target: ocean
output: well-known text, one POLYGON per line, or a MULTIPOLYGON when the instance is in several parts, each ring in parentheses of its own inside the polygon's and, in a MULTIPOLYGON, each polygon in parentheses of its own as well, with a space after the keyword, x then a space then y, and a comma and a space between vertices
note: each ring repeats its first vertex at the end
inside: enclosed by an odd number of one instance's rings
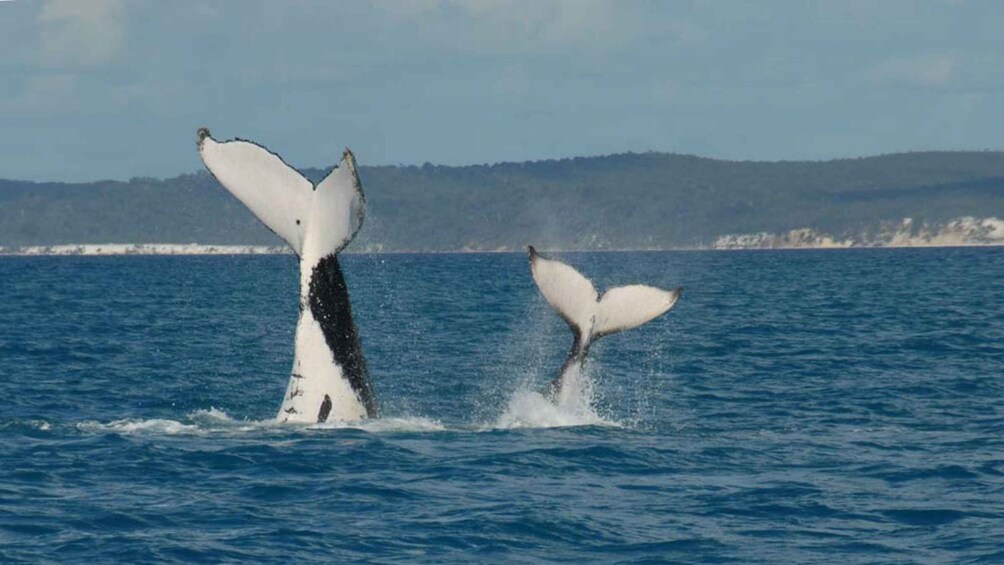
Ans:
POLYGON ((806 251, 558 253, 603 288, 630 283, 686 288, 675 309, 643 327, 597 341, 590 354, 588 398, 581 410, 563 412, 542 401, 539 392, 558 371, 571 343, 571 333, 534 288, 525 254, 346 255, 343 264, 382 418, 361 423, 302 426, 272 424, 290 372, 297 307, 297 274, 294 256, 0 257, 0 562, 7 563, 341 563, 585 563, 1004 563, 1004 248, 806 251))

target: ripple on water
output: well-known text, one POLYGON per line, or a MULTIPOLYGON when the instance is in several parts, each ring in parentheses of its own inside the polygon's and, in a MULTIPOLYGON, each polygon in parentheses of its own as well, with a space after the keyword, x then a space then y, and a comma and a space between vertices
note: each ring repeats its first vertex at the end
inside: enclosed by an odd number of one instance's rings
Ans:
POLYGON ((1004 342, 1004 249, 762 253, 613 253, 573 255, 575 264, 593 276, 599 288, 636 281, 689 289, 672 312, 649 325, 596 342, 579 391, 555 405, 539 395, 566 358, 568 330, 533 287, 523 254, 346 256, 343 263, 383 418, 359 422, 280 426, 272 419, 289 371, 297 310, 295 257, 0 258, 0 442, 0 562, 474 562, 996 563, 1002 560, 1004 480, 1004 370, 999 353, 1004 342))

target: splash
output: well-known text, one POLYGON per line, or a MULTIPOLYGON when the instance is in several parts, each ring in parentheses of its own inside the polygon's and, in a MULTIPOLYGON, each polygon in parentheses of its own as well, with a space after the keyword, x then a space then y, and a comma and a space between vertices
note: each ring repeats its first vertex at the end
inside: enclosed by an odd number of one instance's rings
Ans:
POLYGON ((79 430, 92 433, 116 433, 129 435, 134 434, 150 433, 160 435, 196 434, 200 431, 198 426, 167 419, 150 419, 146 420, 122 419, 107 423, 103 423, 91 421, 83 422, 77 425, 79 430))
POLYGON ((525 383, 512 394, 505 410, 492 427, 496 429, 566 427, 575 426, 611 426, 620 427, 620 423, 605 418, 596 411, 595 389, 591 375, 580 367, 572 367, 565 376, 564 385, 554 402, 550 401, 541 393, 530 389, 531 384, 525 383))
POLYGON ((223 411, 212 407, 207 410, 203 409, 197 410, 187 415, 186 421, 181 421, 169 419, 121 419, 105 423, 93 421, 87 421, 77 424, 77 428, 81 431, 92 433, 115 433, 125 435, 143 434, 160 435, 202 435, 216 432, 258 429, 268 426, 266 422, 254 421, 235 421, 223 411))

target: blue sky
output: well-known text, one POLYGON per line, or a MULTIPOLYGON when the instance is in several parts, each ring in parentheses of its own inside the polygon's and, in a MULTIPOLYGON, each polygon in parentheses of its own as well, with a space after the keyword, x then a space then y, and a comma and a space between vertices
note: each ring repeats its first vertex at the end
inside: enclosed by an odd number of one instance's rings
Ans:
POLYGON ((742 160, 821 159, 925 149, 1004 149, 1004 3, 985 1, 714 1, 515 0, 506 2, 430 0, 356 2, 48 0, 0 2, 0 178, 78 181, 139 176, 166 177, 201 169, 194 147, 196 127, 207 125, 218 138, 243 137, 261 141, 297 166, 331 166, 349 145, 363 164, 474 164, 654 150, 742 160))

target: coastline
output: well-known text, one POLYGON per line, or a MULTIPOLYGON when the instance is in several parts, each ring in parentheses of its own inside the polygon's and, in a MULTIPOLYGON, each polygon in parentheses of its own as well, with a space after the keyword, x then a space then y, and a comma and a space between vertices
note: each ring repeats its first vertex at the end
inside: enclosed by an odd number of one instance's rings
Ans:
MULTIPOLYGON (((283 246, 178 244, 149 244, 72 244, 41 246, 0 247, 0 257, 87 257, 110 256, 202 256, 243 255, 283 255, 292 254, 292 250, 283 246)), ((687 251, 776 251, 827 250, 940 248, 1004 247, 1004 241, 986 242, 950 242, 933 241, 924 243, 904 242, 885 244, 841 245, 782 245, 749 245, 672 247, 660 248, 587 249, 540 248, 545 252, 592 253, 687 251)), ((397 250, 392 251, 373 249, 347 250, 345 254, 458 254, 519 253, 525 250, 521 247, 489 250, 451 250, 447 251, 397 250)))
POLYGON ((135 255, 267 255, 292 253, 288 247, 279 246, 229 245, 142 243, 126 244, 92 244, 70 244, 31 246, 18 246, 0 247, 0 256, 112 256, 135 255))

